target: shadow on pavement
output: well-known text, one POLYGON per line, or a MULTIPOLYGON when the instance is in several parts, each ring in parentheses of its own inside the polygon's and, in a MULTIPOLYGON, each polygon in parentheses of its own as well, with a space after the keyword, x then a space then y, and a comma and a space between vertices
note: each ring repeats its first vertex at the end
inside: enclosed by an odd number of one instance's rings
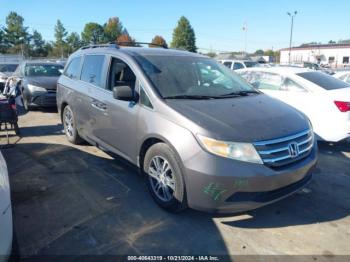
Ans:
POLYGON ((3 151, 9 169, 13 208, 15 232, 18 247, 15 255, 25 258, 35 255, 59 254, 57 255, 142 254, 227 254, 227 249, 221 235, 213 221, 211 216, 197 212, 191 211, 180 214, 173 214, 165 212, 154 203, 146 188, 143 177, 138 173, 137 169, 122 161, 108 157, 100 157, 87 153, 76 148, 63 145, 32 143, 30 144, 18 144, 13 148, 3 151))
POLYGON ((64 134, 63 127, 63 125, 61 124, 57 124, 55 125, 33 126, 20 127, 21 137, 25 137, 44 136, 51 136, 64 134))
MULTIPOLYGON (((213 219, 220 216, 191 211, 179 214, 166 213, 154 203, 145 185, 144 180, 135 167, 117 158, 97 156, 83 151, 77 148, 64 145, 37 143, 26 144, 18 144, 14 147, 3 151, 9 168, 13 207, 15 231, 18 246, 16 254, 23 258, 34 255, 83 255, 178 254, 200 254, 223 255, 228 253, 225 242, 213 219)), ((349 159, 342 153, 343 145, 329 148, 325 145, 321 145, 320 161, 323 166, 316 169, 314 179, 306 190, 279 202, 254 211, 247 212, 249 219, 237 219, 238 216, 226 216, 222 224, 237 228, 272 228, 311 224, 337 220, 348 216, 350 212, 350 175, 349 170, 334 163, 333 155, 342 156, 340 160, 349 163, 349 159), (333 151, 330 158, 327 152, 328 149, 333 151)), ((349 151, 346 143, 345 149, 349 151)))

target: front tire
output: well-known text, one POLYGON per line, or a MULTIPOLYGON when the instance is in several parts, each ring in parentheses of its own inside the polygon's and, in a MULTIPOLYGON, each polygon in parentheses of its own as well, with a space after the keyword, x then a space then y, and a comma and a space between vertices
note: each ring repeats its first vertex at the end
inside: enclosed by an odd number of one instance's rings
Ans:
POLYGON ((82 140, 78 133, 76 126, 75 116, 70 106, 68 105, 64 108, 62 118, 64 127, 64 131, 67 139, 70 143, 74 144, 78 144, 82 143, 82 140))
POLYGON ((180 212, 187 208, 187 203, 185 186, 180 162, 177 156, 171 148, 166 143, 157 143, 149 148, 145 156, 144 163, 144 171, 147 175, 147 183, 150 193, 157 204, 168 211, 175 212, 180 212))

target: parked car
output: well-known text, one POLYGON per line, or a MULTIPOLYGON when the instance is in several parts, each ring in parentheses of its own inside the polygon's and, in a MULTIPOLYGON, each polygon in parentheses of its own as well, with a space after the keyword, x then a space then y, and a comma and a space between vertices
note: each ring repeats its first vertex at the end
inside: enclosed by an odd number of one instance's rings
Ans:
POLYGON ((114 45, 83 47, 71 55, 63 74, 58 80, 57 101, 67 139, 72 143, 79 143, 83 139, 104 150, 118 154, 137 166, 146 174, 148 187, 153 198, 163 208, 173 211, 179 211, 189 207, 200 210, 223 212, 233 212, 253 209, 281 199, 304 187, 310 181, 317 156, 317 148, 310 123, 305 115, 289 106, 254 89, 242 79, 224 66, 205 56, 188 52, 168 49, 131 47, 120 48, 114 45))
POLYGON ((340 71, 336 73, 332 76, 334 77, 341 80, 346 82, 349 83, 350 83, 350 71, 340 71))
POLYGON ((330 75, 334 75, 334 71, 330 69, 329 65, 323 65, 315 63, 309 62, 303 62, 303 67, 305 68, 321 71, 325 73, 330 75))
POLYGON ((227 67, 232 70, 236 70, 240 69, 253 67, 260 66, 260 64, 256 62, 248 60, 220 60, 218 61, 227 67))
POLYGON ((0 151, 0 233, 0 262, 5 262, 9 256, 11 252, 12 244, 13 229, 12 222, 12 213, 10 195, 10 188, 7 167, 5 161, 0 151))
POLYGON ((18 66, 18 63, 0 63, 0 91, 2 92, 6 82, 9 76, 10 76, 14 73, 18 66))
POLYGON ((327 141, 336 142, 350 137, 350 85, 333 77, 321 72, 300 68, 277 67, 275 68, 258 68, 242 70, 238 72, 245 79, 263 92, 288 104, 294 107, 307 115, 311 122, 318 139, 327 141))
POLYGON ((29 110, 34 107, 56 107, 56 95, 57 81, 64 67, 60 64, 51 62, 29 61, 23 61, 18 67, 14 74, 16 81, 19 82, 20 86, 23 96, 23 100, 26 110, 29 110))

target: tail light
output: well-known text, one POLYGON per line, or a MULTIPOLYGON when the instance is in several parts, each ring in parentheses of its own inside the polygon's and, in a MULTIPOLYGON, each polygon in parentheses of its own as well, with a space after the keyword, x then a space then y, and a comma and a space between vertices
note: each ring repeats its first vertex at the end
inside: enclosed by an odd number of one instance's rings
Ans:
POLYGON ((341 112, 346 112, 350 111, 350 102, 336 101, 334 101, 335 104, 341 112))

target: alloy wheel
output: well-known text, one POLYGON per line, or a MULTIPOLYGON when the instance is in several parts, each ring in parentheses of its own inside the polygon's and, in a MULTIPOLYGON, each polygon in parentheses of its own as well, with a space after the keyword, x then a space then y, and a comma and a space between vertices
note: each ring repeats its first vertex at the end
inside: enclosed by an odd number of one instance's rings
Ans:
POLYGON ((160 156, 154 156, 151 161, 149 166, 148 173, 152 189, 155 194, 158 198, 164 202, 168 202, 173 199, 173 195, 176 189, 176 185, 175 176, 171 167, 168 161, 164 158, 160 156))

